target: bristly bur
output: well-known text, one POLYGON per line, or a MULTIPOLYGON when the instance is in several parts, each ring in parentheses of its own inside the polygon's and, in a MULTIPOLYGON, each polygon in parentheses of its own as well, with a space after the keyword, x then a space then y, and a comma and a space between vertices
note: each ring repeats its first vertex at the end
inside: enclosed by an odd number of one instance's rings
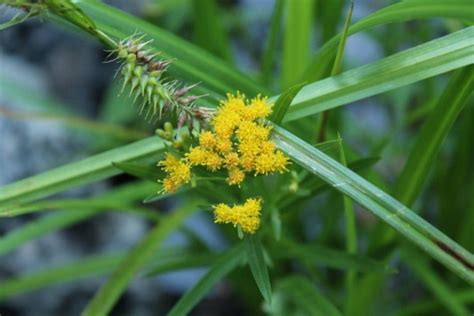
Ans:
POLYGON ((153 121, 160 119, 165 115, 175 115, 178 123, 178 128, 187 125, 191 130, 197 122, 200 126, 211 116, 212 110, 207 108, 197 107, 195 101, 200 97, 189 94, 190 90, 197 85, 184 86, 177 81, 170 81, 165 79, 164 75, 171 61, 157 59, 158 54, 151 49, 146 48, 151 41, 143 41, 144 35, 135 35, 121 41, 117 44, 117 48, 112 50, 111 53, 116 55, 115 60, 119 60, 122 64, 118 71, 122 75, 123 79, 122 92, 128 87, 129 91, 129 96, 133 98, 133 103, 140 102, 138 107, 140 115, 144 115, 146 120, 153 121))

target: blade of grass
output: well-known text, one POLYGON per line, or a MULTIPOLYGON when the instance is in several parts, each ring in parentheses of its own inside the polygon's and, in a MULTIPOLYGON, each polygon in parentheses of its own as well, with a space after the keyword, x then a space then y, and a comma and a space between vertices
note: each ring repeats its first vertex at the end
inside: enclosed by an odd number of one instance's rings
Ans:
POLYGON ((314 0, 301 0, 297 1, 287 1, 287 14, 284 33, 282 59, 281 82, 281 88, 286 89, 293 85, 300 83, 299 79, 301 76, 308 62, 310 49, 310 36, 313 24, 314 6, 314 0))
POLYGON ((74 212, 66 211, 62 211, 31 222, 19 228, 0 238, 0 256, 4 255, 26 242, 37 238, 49 232, 67 227, 81 221, 83 221, 97 214, 96 210, 83 210, 74 212))
POLYGON ((272 114, 268 119, 278 125, 280 125, 289 108, 291 103, 294 98, 305 84, 304 82, 300 84, 296 85, 289 88, 283 93, 279 96, 272 108, 272 114))
MULTIPOLYGON (((353 3, 351 0, 349 11, 346 18, 342 34, 337 51, 336 56, 331 73, 331 76, 339 75, 342 71, 343 60, 346 41, 348 34, 348 30, 351 22, 353 10, 353 3)), ((325 138, 326 130, 329 118, 329 110, 327 110, 322 113, 321 124, 319 130, 318 138, 318 142, 324 142, 326 137, 325 138)))
POLYGON ((187 315, 198 302, 214 287, 216 283, 220 281, 228 274, 237 267, 244 258, 244 249, 241 244, 238 245, 222 254, 210 268, 207 272, 191 289, 187 291, 173 307, 171 311, 166 315, 171 316, 187 315))
POLYGON ((211 54, 196 46, 191 44, 168 32, 142 20, 131 16, 112 7, 96 1, 84 0, 77 0, 76 4, 94 20, 98 28, 111 35, 122 39, 128 37, 136 32, 146 34, 148 39, 152 39, 151 47, 160 52, 162 57, 174 61, 170 68, 170 74, 178 78, 181 78, 191 83, 196 82, 202 82, 206 85, 207 89, 203 89, 199 93, 208 93, 213 97, 225 95, 228 92, 234 91, 237 87, 242 92, 250 96, 260 93, 267 94, 267 90, 252 79, 227 65, 223 62, 217 59, 211 54))
MULTIPOLYGON (((344 212, 345 224, 346 249, 349 254, 357 254, 357 238, 356 223, 355 212, 353 206, 352 200, 344 194, 343 197, 344 212)), ((346 294, 347 298, 345 307, 346 311, 350 308, 350 302, 352 297, 356 295, 356 289, 355 284, 356 278, 356 274, 354 270, 348 270, 345 277, 346 294)), ((347 167, 347 163, 342 142, 343 141, 338 134, 339 142, 339 151, 340 155, 339 159, 341 163, 344 167, 347 167)))
MULTIPOLYGON (((436 17, 451 18, 462 21, 466 20, 471 22, 474 21, 474 14, 472 10, 472 4, 470 0, 427 0, 423 1, 403 1, 384 8, 362 19, 350 27, 348 33, 350 35, 378 25, 436 17)), ((322 79, 327 68, 333 59, 341 34, 338 34, 330 40, 314 55, 309 64, 302 79, 312 81, 322 79)))
POLYGON ((290 121, 326 110, 391 90, 474 63, 474 27, 469 27, 377 61, 345 72, 340 75, 322 80, 305 86, 294 99, 284 121, 290 121))
POLYGON ((170 253, 168 256, 161 258, 153 263, 153 265, 145 275, 148 277, 150 277, 170 271, 175 271, 185 269, 208 266, 216 263, 222 255, 214 252, 191 252, 183 255, 171 255, 174 253, 170 253))
POLYGON ((245 248, 249 265, 254 279, 260 292, 267 303, 271 305, 271 298, 272 294, 270 280, 267 268, 264 257, 263 251, 263 247, 258 237, 251 235, 245 235, 244 240, 245 248))
POLYGON ((276 0, 274 6, 273 12, 271 18, 269 30, 267 33, 261 64, 261 75, 263 83, 267 86, 269 85, 275 58, 275 54, 277 47, 277 37, 279 33, 281 26, 282 19, 285 5, 285 0, 276 0))
POLYGON ((370 258, 352 254, 349 254, 345 251, 330 248, 315 244, 302 244, 283 239, 272 248, 271 249, 272 257, 287 259, 295 258, 308 261, 318 265, 338 269, 347 270, 351 269, 364 272, 377 272, 392 273, 396 271, 384 263, 374 260, 370 258), (279 249, 285 249, 284 252, 277 250, 279 249))
POLYGON ((119 262, 118 266, 109 279, 102 286, 89 303, 81 315, 88 316, 105 315, 109 313, 128 285, 132 280, 135 274, 143 267, 161 245, 165 238, 181 224, 192 211, 195 211, 196 203, 190 203, 174 211, 172 214, 165 218, 143 238, 137 246, 125 256, 125 258, 119 262))
POLYGON ((408 208, 369 182, 338 163, 312 146, 299 139, 295 136, 275 125, 274 127, 273 139, 277 146, 301 166, 320 177, 326 182, 332 185, 335 189, 348 196, 394 228, 402 235, 426 252, 464 280, 474 285, 474 273, 471 266, 474 262, 474 256, 433 226, 421 218, 408 208), (439 243, 443 244, 444 248, 439 247, 439 243))
MULTIPOLYGON (((412 304, 401 308, 394 313, 389 315, 394 316, 405 316, 428 315, 432 315, 436 312, 438 312, 441 305, 439 300, 435 300, 423 301, 418 303, 412 304)), ((467 290, 459 291, 453 294, 453 299, 460 304, 469 304, 474 302, 474 289, 469 289, 467 290)))
POLYGON ((284 292, 294 300, 298 307, 305 311, 305 315, 309 315, 316 316, 320 315, 335 316, 340 316, 342 315, 331 301, 326 297, 311 283, 306 279, 301 276, 292 276, 284 279, 278 283, 278 289, 284 292))
POLYGON ((421 130, 415 142, 397 182, 395 190, 395 195, 404 204, 411 205, 419 194, 428 175, 430 168, 435 160, 443 142, 456 119, 466 104, 474 89, 474 66, 469 66, 455 72, 452 76, 446 88, 437 103, 431 114, 421 130))
POLYGON ((227 62, 232 63, 232 56, 230 48, 229 40, 220 20, 223 14, 219 14, 219 7, 215 0, 192 0, 192 7, 193 15, 194 23, 193 21, 194 41, 201 47, 202 47, 216 56, 221 58, 227 62))
POLYGON ((424 285, 439 301, 450 313, 450 315, 462 316, 466 316, 470 315, 469 311, 460 303, 456 301, 453 294, 446 285, 444 281, 439 278, 430 268, 426 260, 420 256, 417 252, 412 249, 406 248, 402 248, 402 255, 404 260, 410 267, 416 276, 421 280, 424 285))
POLYGON ((163 141, 157 137, 152 137, 87 158, 80 161, 71 163, 11 184, 0 188, 0 209, 8 209, 8 206, 13 206, 53 194, 74 186, 104 179, 120 173, 121 172, 112 165, 113 162, 140 161, 156 156, 164 148, 163 141))
POLYGON ((104 255, 91 257, 66 264, 54 266, 37 272, 30 273, 20 277, 7 280, 3 280, 0 289, 0 301, 4 301, 9 298, 25 293, 44 288, 53 285, 89 277, 105 274, 112 270, 123 256, 122 254, 116 254, 112 255, 104 255))

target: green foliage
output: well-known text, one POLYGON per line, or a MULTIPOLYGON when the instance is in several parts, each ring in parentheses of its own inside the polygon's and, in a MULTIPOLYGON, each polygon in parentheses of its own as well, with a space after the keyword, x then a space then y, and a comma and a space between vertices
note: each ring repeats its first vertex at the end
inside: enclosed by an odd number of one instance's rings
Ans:
MULTIPOLYGON (((1 1, 24 11, 0 28, 12 27, 34 16, 68 24, 98 40, 121 62, 122 82, 113 84, 97 126, 76 118, 61 104, 23 89, 20 83, 0 75, 0 92, 13 99, 34 103, 42 112, 57 114, 66 125, 97 135, 108 134, 115 142, 103 141, 107 151, 0 187, 0 217, 14 217, 49 210, 53 213, 35 220, 0 237, 0 255, 6 255, 25 243, 107 211, 126 211, 146 219, 155 225, 133 249, 116 254, 91 257, 1 281, 0 300, 5 301, 17 295, 85 277, 107 274, 108 278, 85 308, 83 315, 108 315, 133 279, 197 267, 209 268, 202 278, 181 297, 167 315, 186 315, 192 311, 220 281, 228 283, 249 314, 292 315, 358 315, 375 314, 412 315, 438 313, 468 316, 474 293, 464 285, 474 285, 472 234, 474 199, 465 197, 472 192, 472 93, 474 86, 474 33, 472 3, 467 0, 414 0, 397 2, 351 24, 352 10, 345 1, 276 1, 262 52, 259 78, 235 68, 230 40, 248 17, 227 12, 223 5, 213 0, 184 2, 179 5, 192 7, 193 43, 168 31, 164 22, 162 28, 94 0, 1 1), (250 97, 268 94, 274 105, 268 124, 272 124, 272 140, 292 161, 290 172, 264 177, 250 177, 240 187, 223 185, 224 173, 213 175, 201 171, 184 189, 158 196, 164 174, 156 165, 166 152, 181 153, 174 146, 175 131, 163 140, 156 136, 125 144, 147 133, 117 125, 140 120, 131 111, 120 109, 139 100, 139 111, 149 120, 161 119, 163 114, 177 126, 196 123, 204 126, 221 99, 237 90, 250 97), (180 225, 196 210, 208 211, 219 202, 239 204, 245 199, 257 196, 263 199, 262 221, 259 231, 253 236, 223 225, 216 228, 219 236, 231 245, 221 253, 208 249, 197 234, 180 225), (384 135, 363 134, 364 117, 348 120, 347 105, 377 95, 379 102, 392 104, 393 124, 384 135), (343 72, 343 57, 348 36, 377 26, 377 32, 368 33, 387 53, 379 60, 343 72), (41 199, 80 185, 85 185, 125 172, 142 180, 114 188, 109 192, 90 199, 41 199), (400 37, 382 38, 409 20, 424 31, 400 32, 413 47, 401 51, 400 37), (166 236, 180 229, 190 241, 186 246, 169 249, 162 246, 166 236), (184 201, 167 216, 155 211, 152 202, 166 198, 184 201), (424 289, 422 302, 407 308, 413 284, 424 289), (426 19, 440 16, 439 27, 447 34, 436 39, 426 19), (318 130, 317 113, 323 117, 320 131, 328 141, 313 145, 318 130), (128 86, 130 98, 114 96, 128 86), (394 186, 386 175, 400 171, 394 186), (315 53, 311 54, 315 38, 322 38, 315 53), (397 128, 411 135, 401 141, 397 128), (364 143, 367 152, 361 155, 359 143, 364 143), (393 282, 408 275, 410 282, 393 282), (383 293, 389 287, 401 293, 383 293), (447 85, 442 75, 451 72, 447 85), (331 121, 327 121, 327 111, 332 110, 331 121), (276 87, 279 95, 269 95, 276 87), (342 33, 334 34, 342 26, 342 33)), ((198 143, 192 134, 190 144, 198 143)))

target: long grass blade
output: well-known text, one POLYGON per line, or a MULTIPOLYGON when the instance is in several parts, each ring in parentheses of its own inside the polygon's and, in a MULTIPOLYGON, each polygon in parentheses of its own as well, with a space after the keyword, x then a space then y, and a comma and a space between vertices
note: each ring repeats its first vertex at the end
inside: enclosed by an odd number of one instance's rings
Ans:
POLYGON ((414 212, 352 171, 344 167, 312 146, 299 139, 285 130, 274 126, 274 140, 278 147, 287 154, 296 162, 309 171, 318 176, 338 190, 360 204, 394 228, 402 235, 440 262, 453 272, 470 284, 474 284, 474 274, 473 270, 474 260, 474 255, 466 250, 430 224, 421 218, 414 212))
POLYGON ((424 182, 432 165, 435 160, 443 142, 457 117, 467 103, 474 89, 474 66, 469 66, 457 71, 452 77, 425 124, 417 137, 406 163, 400 175, 396 185, 395 194, 402 203, 411 205, 421 190, 424 182))
POLYGON ((46 288, 53 285, 99 275, 107 273, 114 268, 123 256, 122 254, 116 254, 112 255, 104 255, 82 259, 69 264, 58 265, 39 271, 30 273, 13 279, 3 280, 0 289, 0 301, 25 293, 40 289, 46 288))
POLYGON ((244 249, 241 244, 227 251, 219 257, 206 274, 188 291, 184 294, 167 315, 170 316, 174 316, 187 315, 192 309, 212 288, 215 284, 221 280, 228 274, 237 267, 240 262, 244 259, 244 249))
MULTIPOLYGON (((472 4, 470 0, 423 0, 419 1, 402 1, 382 9, 362 19, 350 27, 348 31, 349 35, 359 32, 378 25, 437 17, 450 18, 456 19, 459 21, 474 21, 474 13, 472 10, 472 4)), ((314 81, 323 78, 334 57, 336 49, 342 34, 338 34, 328 41, 312 58, 306 70, 302 80, 314 81)))
POLYGON ((264 258, 263 247, 257 236, 246 236, 244 241, 247 258, 253 277, 263 297, 267 303, 271 304, 271 300, 272 294, 270 280, 265 260, 264 258))
POLYGON ((112 308, 120 297, 137 272, 152 258, 154 254, 166 237, 180 225, 183 221, 197 207, 193 202, 175 211, 166 218, 165 218, 144 237, 141 242, 120 261, 117 268, 103 286, 99 290, 94 297, 89 303, 81 315, 88 316, 105 315, 109 313, 112 308))

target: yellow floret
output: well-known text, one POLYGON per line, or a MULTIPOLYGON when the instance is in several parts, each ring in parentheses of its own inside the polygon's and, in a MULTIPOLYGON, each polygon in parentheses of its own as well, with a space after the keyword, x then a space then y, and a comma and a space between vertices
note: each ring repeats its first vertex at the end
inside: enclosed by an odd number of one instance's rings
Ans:
POLYGON ((230 170, 229 168, 229 173, 227 179, 226 179, 229 185, 238 185, 243 182, 243 181, 245 178, 245 173, 241 170, 238 168, 231 168, 230 170))
POLYGON ((205 149, 200 146, 198 146, 190 149, 190 150, 186 155, 187 158, 191 165, 204 165, 207 158, 207 153, 208 153, 205 149))
POLYGON ((208 131, 204 131, 200 133, 199 138, 199 144, 204 148, 209 149, 213 149, 216 143, 216 137, 212 132, 208 131))
POLYGON ((157 164, 168 174, 162 182, 163 186, 163 190, 166 192, 173 192, 177 190, 181 185, 188 183, 191 179, 191 168, 189 164, 183 159, 179 159, 171 154, 167 153, 165 159, 157 164))
POLYGON ((229 152, 224 155, 224 163, 227 168, 230 168, 237 167, 239 164, 240 157, 239 157, 238 153, 234 152, 229 152))
POLYGON ((254 120, 267 117, 267 116, 271 114, 272 110, 270 105, 267 101, 267 97, 261 97, 259 94, 258 96, 251 100, 250 104, 247 111, 245 115, 243 115, 243 118, 249 120, 254 120))
POLYGON ((213 151, 207 150, 201 147, 202 146, 193 147, 192 149, 185 155, 191 165, 199 165, 207 167, 210 171, 215 171, 220 168, 223 162, 222 158, 218 154, 213 151))
POLYGON ((260 225, 261 199, 250 198, 242 205, 235 205, 231 207, 222 203, 212 207, 214 208, 215 223, 222 223, 226 224, 230 223, 235 226, 239 225, 244 232, 252 234, 256 232, 260 225))

